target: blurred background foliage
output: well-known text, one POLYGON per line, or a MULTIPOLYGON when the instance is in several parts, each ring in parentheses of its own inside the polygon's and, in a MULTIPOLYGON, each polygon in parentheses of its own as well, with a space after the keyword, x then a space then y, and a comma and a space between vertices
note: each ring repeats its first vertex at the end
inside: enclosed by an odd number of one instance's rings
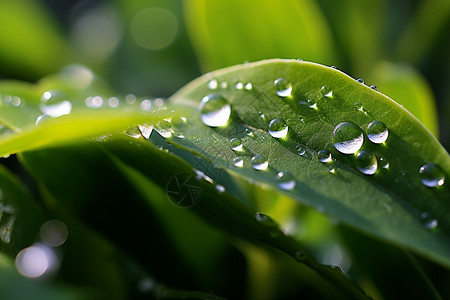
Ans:
MULTIPOLYGON (((158 0, 14 0, 0 0, 0 78, 34 82, 71 64, 85 65, 106 82, 117 95, 133 93, 137 96, 167 97, 199 75, 222 67, 268 58, 296 58, 331 65, 356 78, 363 78, 368 85, 376 85, 381 92, 395 99, 413 113, 439 139, 446 149, 450 149, 450 30, 450 1, 440 0, 414 1, 370 0, 289 0, 281 2, 265 0, 254 1, 158 0)), ((89 187, 81 191, 72 186, 71 204, 79 199, 97 199, 102 192, 105 199, 118 190, 107 190, 112 182, 127 182, 122 191, 122 197, 138 199, 131 211, 148 220, 135 222, 136 228, 154 228, 150 240, 162 246, 157 249, 149 241, 143 242, 139 260, 154 266, 153 270, 144 270, 128 255, 116 249, 111 240, 92 231, 71 212, 56 204, 49 209, 50 214, 61 215, 71 229, 71 239, 65 255, 64 281, 109 292, 112 298, 119 299, 129 294, 127 284, 155 285, 152 281, 143 283, 136 278, 126 278, 133 283, 122 282, 126 274, 159 273, 158 279, 182 289, 214 290, 217 294, 232 298, 240 297, 244 294, 255 299, 271 299, 277 296, 292 296, 300 289, 303 295, 333 297, 334 291, 320 289, 327 285, 308 269, 293 268, 280 254, 258 248, 241 241, 230 242, 221 232, 209 227, 190 212, 182 212, 156 199, 166 196, 160 187, 152 187, 152 196, 132 189, 133 183, 143 178, 123 177, 123 170, 110 158, 105 158, 101 151, 81 149, 58 149, 44 154, 53 157, 63 165, 66 155, 77 156, 77 163, 70 168, 81 173, 66 172, 60 168, 44 171, 83 180, 77 184, 89 187), (99 187, 93 187, 86 176, 88 171, 76 165, 83 160, 87 166, 94 160, 98 165, 101 190, 93 194, 82 193, 99 187), (181 257, 170 262, 147 259, 144 250, 164 256, 167 249, 174 249, 170 257, 181 257), (85 270, 76 263, 79 255, 90 258, 91 270, 85 270), (196 240, 202 247, 191 247, 193 235, 190 230, 209 238, 196 240), (310 282, 288 284, 287 278, 296 278, 299 273, 310 282), (150 199, 153 207, 148 210, 140 199, 150 199), (125 262, 111 265, 111 259, 125 262), (100 175, 107 172, 110 177, 106 180, 100 175), (215 272, 222 274, 216 278, 209 276, 215 272), (182 266, 184 271, 172 272, 182 266), (174 215, 179 222, 171 222, 174 215), (159 233, 167 231, 167 238, 159 233)), ((301 223, 309 229, 295 232, 316 252, 322 254, 325 263, 339 255, 345 263, 345 254, 335 244, 340 231, 316 212, 304 211, 301 223)), ((13 268, 0 255, 1 276, 24 286, 24 290, 18 291, 5 281, 0 281, 0 290, 13 299, 34 293, 44 299, 84 299, 89 296, 95 297, 97 291, 68 288, 61 284, 56 290, 14 277, 13 268)), ((121 225, 106 230, 101 223, 114 218, 96 220, 107 204, 100 202, 86 218, 103 232, 121 233, 121 225)), ((12 158, 3 162, 26 182, 32 195, 20 196, 27 199, 37 194, 38 188, 12 158)), ((292 208, 287 199, 277 199, 278 206, 270 208, 273 219, 286 221, 292 208)), ((260 199, 283 198, 279 195, 263 195, 247 186, 247 194, 262 211, 267 204, 260 199)), ((422 263, 436 274, 432 279, 444 284, 448 274, 435 266, 422 263)), ((365 289, 377 297, 381 291, 366 281, 365 289)), ((134 243, 120 238, 111 238, 122 245, 137 248, 134 243)), ((121 220, 121 207, 107 211, 121 220)), ((35 224, 42 221, 41 211, 36 207, 35 224)), ((29 193, 18 188, 13 193, 29 193)), ((374 270, 372 274, 380 274, 383 270, 374 270)), ((47 80, 51 86, 51 76, 47 80)))

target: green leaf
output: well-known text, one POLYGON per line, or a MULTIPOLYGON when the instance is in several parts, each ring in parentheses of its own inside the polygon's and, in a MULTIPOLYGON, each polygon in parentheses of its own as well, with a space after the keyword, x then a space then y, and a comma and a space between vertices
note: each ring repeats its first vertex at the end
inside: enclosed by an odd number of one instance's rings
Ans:
POLYGON ((118 130, 123 130, 132 125, 154 123, 168 117, 173 117, 178 114, 168 110, 167 106, 149 109, 154 105, 148 98, 138 102, 133 95, 133 101, 127 101, 114 97, 103 97, 93 94, 89 98, 85 95, 93 90, 89 85, 80 89, 74 88, 81 82, 74 79, 72 87, 68 87, 66 82, 74 76, 68 76, 68 78, 46 78, 38 86, 27 84, 22 82, 8 81, 0 83, 0 126, 10 134, 0 134, 0 156, 10 155, 19 152, 46 147, 64 144, 82 139, 97 137, 118 130), (49 96, 49 100, 42 99, 49 96))
POLYGON ((245 2, 236 0, 226 1, 202 1, 190 1, 185 3, 185 15, 188 31, 204 71, 208 71, 248 61, 278 57, 287 58, 298 57, 323 63, 336 62, 331 34, 326 21, 319 8, 314 1, 304 0, 299 1, 291 0, 280 3, 271 1, 260 1, 256 4, 252 2, 245 2))
MULTIPOLYGON (((407 247, 446 266, 450 266, 450 208, 448 184, 442 182, 450 176, 450 157, 446 151, 421 123, 396 102, 334 69, 312 63, 289 60, 270 60, 221 70, 195 80, 171 98, 172 102, 193 108, 186 122, 175 123, 174 130, 181 133, 185 138, 172 138, 170 142, 205 157, 235 175, 269 189, 274 189, 286 194, 304 205, 311 206, 340 221, 360 230, 396 244, 407 247), (216 104, 224 105, 223 101, 231 106, 231 114, 225 126, 209 127, 203 124, 198 107, 205 95, 221 95, 225 100, 217 100, 217 96, 210 96, 216 104), (342 122, 353 122, 350 131, 365 138, 359 154, 343 154, 334 147, 332 139, 334 128, 342 122), (389 132, 388 140, 378 145, 367 138, 368 125, 374 121, 384 122, 389 132), (438 166, 439 185, 432 188, 423 185, 419 169, 428 162, 438 166), (278 117, 288 124, 287 138, 273 138, 268 131, 270 122, 278 117), (286 97, 278 96, 274 80, 284 77, 292 86, 292 94, 286 97), (296 186, 289 190, 289 185, 279 187, 277 172, 287 172, 293 175, 296 186), (267 170, 258 171, 252 168, 252 156, 261 155, 269 160, 267 170), (363 169, 364 156, 368 154, 371 167, 376 163, 378 167, 373 175, 366 175, 358 169, 363 169), (243 151, 233 151, 230 147, 230 138, 241 138, 243 145, 243 151), (334 159, 323 164, 317 157, 320 150, 329 151, 334 159), (240 168, 233 165, 233 159, 243 157, 244 166, 240 168), (219 88, 215 90, 210 89, 210 79, 217 80, 219 88), (246 88, 235 87, 235 82, 241 82, 246 88), (222 82, 228 83, 228 88, 223 88, 222 82)), ((204 109, 209 109, 215 104, 208 104, 204 109)), ((227 114, 226 104, 221 113, 227 114)), ((370 174, 374 169, 364 171, 370 174)))
POLYGON ((394 64, 386 62, 377 66, 372 77, 376 83, 380 91, 393 98, 397 102, 402 105, 425 125, 435 137, 439 137, 438 130, 438 124, 437 111, 433 94, 431 88, 425 79, 413 67, 406 64, 394 64))

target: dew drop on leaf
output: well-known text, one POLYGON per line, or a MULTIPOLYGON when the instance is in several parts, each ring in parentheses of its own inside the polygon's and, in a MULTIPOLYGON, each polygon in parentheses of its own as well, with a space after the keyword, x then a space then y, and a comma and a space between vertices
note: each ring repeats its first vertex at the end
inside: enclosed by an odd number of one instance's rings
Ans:
POLYGON ((268 163, 267 159, 264 156, 260 155, 256 155, 252 157, 252 165, 253 169, 261 171, 267 169, 269 164, 268 163))
POLYGON ((297 251, 295 254, 295 260, 296 258, 297 262, 301 262, 305 261, 307 257, 305 253, 302 251, 297 251))
POLYGON ((390 165, 389 161, 383 157, 379 157, 379 163, 380 167, 382 167, 384 169, 389 169, 390 165))
POLYGON ((230 141, 230 146, 232 150, 237 151, 242 151, 243 147, 243 144, 241 139, 239 138, 232 138, 230 141))
POLYGON ((358 78, 357 81, 359 83, 364 84, 364 79, 362 78, 358 78))
POLYGON ((283 78, 279 78, 274 81, 274 85, 276 90, 276 93, 278 96, 283 98, 291 96, 292 92, 292 85, 287 79, 283 78))
POLYGON ((370 88, 376 91, 378 91, 378 87, 375 85, 371 85, 370 88))
POLYGON ((215 79, 213 79, 209 81, 208 84, 208 88, 211 90, 216 90, 218 87, 218 81, 215 79))
POLYGON ((241 157, 235 157, 233 160, 233 164, 235 167, 239 167, 240 168, 244 166, 244 159, 241 157))
POLYGON ((244 85, 244 89, 249 91, 253 89, 253 87, 252 83, 247 83, 244 85))
POLYGON ((387 139, 389 135, 389 131, 387 127, 383 122, 379 121, 373 121, 368 125, 367 130, 367 136, 370 141, 376 144, 380 144, 384 143, 387 139))
POLYGON ((298 155, 303 156, 306 152, 306 147, 305 147, 302 145, 297 145, 296 148, 298 155))
POLYGON ((320 150, 319 152, 318 150, 317 156, 320 162, 325 163, 331 162, 332 161, 332 157, 331 153, 327 150, 320 150))
POLYGON ((352 122, 343 122, 336 125, 333 131, 333 135, 332 140, 335 148, 340 152, 346 154, 351 154, 355 153, 360 149, 363 144, 364 138, 363 133, 359 126, 352 122))
POLYGON ((306 102, 309 107, 313 109, 317 109, 317 105, 316 101, 312 99, 308 99, 306 102))
POLYGON ((244 88, 244 84, 242 82, 238 82, 235 84, 235 88, 238 90, 242 90, 244 88))
POLYGON ((204 97, 201 102, 199 107, 201 112, 201 119, 204 124, 211 127, 215 127, 222 126, 226 125, 231 115, 231 106, 225 98, 220 95, 216 94, 211 94, 204 97))
POLYGON ((286 190, 291 190, 295 188, 296 184, 296 183, 293 176, 289 173, 285 172, 279 172, 276 177, 278 187, 281 189, 286 190))
POLYGON ((220 185, 216 185, 215 187, 218 192, 221 193, 225 192, 225 190, 226 190, 224 186, 220 185))
POLYGON ((51 117, 58 117, 64 115, 70 114, 72 107, 72 103, 64 97, 66 96, 60 92, 54 91, 45 91, 41 97, 41 101, 39 107, 42 113, 51 117))
POLYGON ((434 218, 431 217, 429 213, 425 212, 422 212, 420 216, 421 218, 421 220, 426 229, 427 229, 431 230, 436 228, 438 225, 438 221, 434 218))
POLYGON ((322 86, 321 88, 321 92, 324 97, 327 98, 333 98, 333 92, 330 87, 326 86, 322 86))
POLYGON ((269 124, 269 133, 272 137, 277 138, 283 138, 287 136, 288 130, 288 126, 284 120, 280 119, 276 118, 278 119, 273 119, 269 124))
POLYGON ((376 156, 372 153, 368 151, 364 150, 362 150, 357 153, 356 158, 356 168, 362 173, 366 175, 372 175, 377 171, 378 167, 378 162, 376 156))
POLYGON ((442 186, 445 182, 445 175, 441 168, 435 164, 431 163, 427 163, 419 168, 419 173, 421 180, 422 184, 423 184, 428 187, 432 187, 442 186))
POLYGON ((160 121, 156 124, 155 129, 162 137, 169 138, 173 135, 174 132, 172 126, 171 122, 170 122, 167 120, 164 120, 160 121))

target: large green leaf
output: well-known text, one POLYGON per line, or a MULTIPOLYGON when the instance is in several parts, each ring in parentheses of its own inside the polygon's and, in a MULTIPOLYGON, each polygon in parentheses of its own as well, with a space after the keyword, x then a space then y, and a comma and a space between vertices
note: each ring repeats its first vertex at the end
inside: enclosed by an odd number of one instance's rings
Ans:
POLYGON ((314 1, 306 0, 297 1, 291 0, 280 3, 266 0, 262 1, 203 1, 186 1, 185 16, 190 37, 197 52, 204 71, 208 71, 249 61, 278 57, 287 58, 298 57, 323 63, 330 63, 335 60, 334 47, 330 31, 320 9, 314 1))
MULTIPOLYGON (((450 159, 447 152, 421 123, 396 102, 334 69, 311 63, 291 60, 271 60, 221 70, 197 79, 172 97, 172 101, 192 108, 191 114, 187 116, 187 122, 174 123, 174 131, 185 138, 172 138, 171 142, 205 157, 236 175, 270 189, 275 189, 290 196, 301 203, 313 207, 347 224, 378 237, 409 248, 445 265, 450 266, 449 218, 450 208, 448 184, 443 182, 450 176, 450 159), (351 127, 365 139, 359 154, 344 154, 336 149, 332 140, 334 128, 342 122, 352 122, 351 127), (224 105, 223 113, 227 122, 224 126, 210 127, 202 123, 199 106, 203 102, 205 111, 215 104, 224 105), (386 124, 389 134, 388 139, 380 145, 370 141, 367 134, 368 125, 375 120, 386 124), (268 132, 270 122, 278 118, 283 119, 288 126, 288 133, 286 138, 275 138, 268 132), (256 155, 261 155, 268 159, 268 169, 260 171, 252 167, 252 158, 256 155), (425 186, 422 182, 428 173, 420 174, 419 169, 427 163, 426 172, 430 166, 435 187, 425 186), (277 181, 277 172, 287 172, 291 174, 296 185, 282 185, 283 180, 277 181), (241 138, 243 145, 242 151, 233 151, 230 147, 230 138, 241 138), (317 158, 320 150, 330 151, 332 161, 323 163, 317 158), (364 169, 364 155, 369 155, 372 167, 377 166, 375 174, 369 176, 376 168, 364 169), (233 160, 237 157, 243 157, 244 167, 234 167, 233 160), (288 86, 274 85, 274 80, 285 77, 288 86), (292 85, 292 91, 277 96, 277 88, 285 89, 292 85), (231 105, 231 116, 227 115, 227 105, 231 105), (202 98, 210 94, 221 95, 202 98), (376 156, 375 162, 370 153, 376 156)), ((224 122, 214 124, 207 120, 212 115, 205 115, 205 122, 222 126, 224 122)))

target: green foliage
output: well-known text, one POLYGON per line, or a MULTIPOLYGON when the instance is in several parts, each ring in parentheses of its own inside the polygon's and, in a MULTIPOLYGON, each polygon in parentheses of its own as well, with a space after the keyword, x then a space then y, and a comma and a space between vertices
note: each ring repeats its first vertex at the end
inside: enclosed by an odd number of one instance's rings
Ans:
POLYGON ((282 299, 440 299, 449 297, 450 263, 450 158, 447 150, 450 139, 445 103, 449 98, 450 63, 446 43, 450 5, 437 1, 409 4, 394 2, 309 0, 276 2, 121 0, 91 6, 24 0, 0 2, 0 18, 9 25, 0 30, 0 160, 0 299, 282 299))

